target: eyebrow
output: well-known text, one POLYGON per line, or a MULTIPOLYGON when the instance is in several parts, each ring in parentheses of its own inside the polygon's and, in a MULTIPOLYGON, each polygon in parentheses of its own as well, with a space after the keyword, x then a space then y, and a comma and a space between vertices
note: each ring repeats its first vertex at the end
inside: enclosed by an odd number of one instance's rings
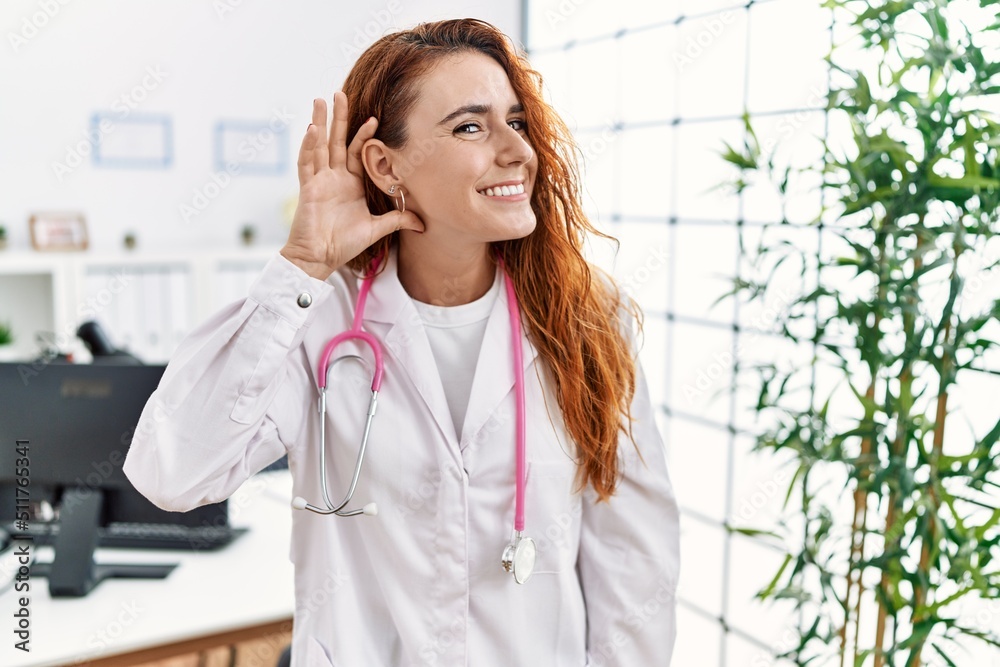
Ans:
MULTIPOLYGON (((492 106, 484 104, 470 104, 458 108, 450 113, 437 124, 444 125, 458 117, 467 114, 485 115, 492 111, 492 106)), ((508 113, 524 113, 524 106, 518 102, 513 105, 509 108, 508 113)))

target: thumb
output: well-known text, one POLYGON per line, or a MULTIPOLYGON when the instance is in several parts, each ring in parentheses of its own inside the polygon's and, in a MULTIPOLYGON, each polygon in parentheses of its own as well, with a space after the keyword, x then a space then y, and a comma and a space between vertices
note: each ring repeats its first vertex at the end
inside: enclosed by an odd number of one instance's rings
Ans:
POLYGON ((414 213, 410 211, 401 212, 397 210, 375 217, 383 236, 398 230, 403 229, 411 230, 421 233, 425 232, 425 226, 422 220, 414 213))

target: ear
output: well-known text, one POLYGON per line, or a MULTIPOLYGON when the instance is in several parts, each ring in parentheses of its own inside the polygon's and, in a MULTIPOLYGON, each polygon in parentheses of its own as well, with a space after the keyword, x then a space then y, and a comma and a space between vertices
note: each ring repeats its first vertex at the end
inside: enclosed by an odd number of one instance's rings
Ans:
POLYGON ((393 167, 394 161, 397 157, 396 152, 387 146, 379 139, 371 138, 365 142, 361 150, 361 159, 366 172, 378 188, 387 193, 391 185, 401 185, 401 179, 393 167))

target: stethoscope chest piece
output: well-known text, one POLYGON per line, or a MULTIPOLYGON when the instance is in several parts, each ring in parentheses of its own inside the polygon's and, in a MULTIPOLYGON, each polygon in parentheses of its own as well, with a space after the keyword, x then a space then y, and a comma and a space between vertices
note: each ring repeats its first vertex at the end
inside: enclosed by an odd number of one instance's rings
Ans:
POLYGON ((523 584, 532 576, 536 558, 536 547, 534 541, 529 537, 523 537, 521 533, 517 533, 513 541, 505 548, 502 558, 502 564, 505 571, 512 573, 516 583, 523 584))

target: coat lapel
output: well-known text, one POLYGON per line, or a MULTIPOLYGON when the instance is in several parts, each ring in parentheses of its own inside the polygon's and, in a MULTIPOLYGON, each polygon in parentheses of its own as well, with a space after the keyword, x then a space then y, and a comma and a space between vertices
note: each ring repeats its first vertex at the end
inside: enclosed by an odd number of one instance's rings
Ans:
MULTIPOLYGON (((465 450, 469 444, 477 439, 479 433, 507 395, 512 393, 515 378, 513 364, 514 356, 506 287, 501 285, 500 293, 491 312, 477 364, 468 406, 461 435, 461 449, 465 450)), ((523 320, 520 335, 523 354, 523 365, 520 370, 528 380, 528 371, 537 355, 537 351, 524 334, 523 320)), ((512 400, 510 416, 515 417, 515 405, 512 400)))
MULTIPOLYGON (((384 271, 373 281, 364 313, 364 326, 382 340, 385 354, 390 354, 417 390, 446 441, 454 448, 458 443, 437 366, 420 317, 409 296, 399 281, 397 270, 397 251, 393 246, 384 271)), ((387 385, 396 381, 387 371, 383 383, 387 385)))
MULTIPOLYGON (((418 391, 447 442, 464 450, 474 439, 514 386, 513 351, 506 290, 503 286, 491 312, 478 359, 462 432, 456 436, 439 372, 420 316, 398 278, 397 251, 393 246, 384 271, 374 281, 368 297, 364 318, 365 326, 376 334, 418 391), (389 326, 387 331, 384 327, 368 327, 371 322, 389 326)), ((538 352, 525 335, 523 325, 520 334, 523 352, 523 371, 526 376, 538 352)), ((387 373, 385 383, 393 382, 387 373)), ((511 402, 511 420, 515 416, 511 402)))

